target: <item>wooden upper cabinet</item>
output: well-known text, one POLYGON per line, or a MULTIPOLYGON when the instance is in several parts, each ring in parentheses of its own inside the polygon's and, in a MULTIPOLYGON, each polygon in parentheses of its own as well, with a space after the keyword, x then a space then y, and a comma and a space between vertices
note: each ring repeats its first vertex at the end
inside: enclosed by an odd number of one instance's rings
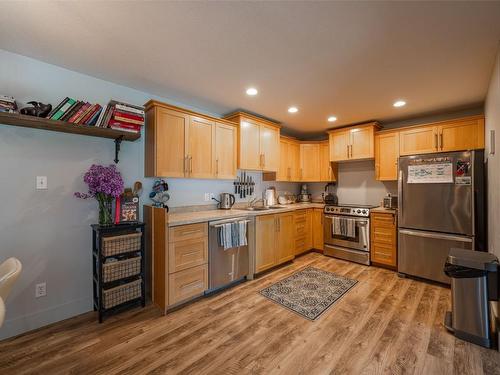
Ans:
POLYGON ((286 137, 280 137, 279 167, 276 176, 276 181, 299 181, 300 177, 300 144, 295 139, 286 137))
POLYGON ((223 178, 232 179, 236 176, 237 153, 237 124, 223 119, 217 119, 163 103, 151 100, 146 105, 145 177, 216 178, 223 178))
POLYGON ((337 179, 338 168, 336 163, 330 163, 330 149, 329 142, 320 142, 320 182, 327 182, 336 181, 337 179))
POLYGON ((455 151, 463 151, 484 148, 484 116, 472 116, 458 119, 448 120, 430 124, 403 129, 400 132, 400 155, 411 155, 440 152, 455 151))
POLYGON ((349 150, 350 140, 350 134, 349 130, 340 130, 338 131, 334 131, 329 134, 330 154, 330 161, 343 161, 349 159, 349 154, 350 148, 349 150))
POLYGON ((455 151, 479 149, 484 149, 484 117, 480 117, 466 118, 466 119, 451 121, 438 126, 438 132, 439 136, 438 141, 438 145, 439 151, 455 151))
POLYGON ((260 125, 252 120, 246 119, 242 119, 239 124, 239 137, 238 142, 239 146, 238 159, 238 166, 240 169, 253 170, 260 170, 262 160, 260 150, 260 125))
POLYGON ((237 127, 230 125, 217 122, 215 128, 215 173, 217 178, 222 179, 235 179, 237 172, 237 127))
POLYGON ((295 255, 294 248, 295 244, 294 229, 294 217, 293 212, 286 212, 288 213, 276 214, 276 222, 277 226, 276 231, 276 263, 279 264, 286 262, 293 259, 295 255))
POLYGON ((280 131, 277 127, 264 124, 260 124, 260 151, 262 160, 261 165, 261 169, 265 171, 278 171, 279 167, 280 157, 280 149, 279 145, 280 139, 280 131))
POLYGON ((186 133, 189 126, 189 115, 169 109, 154 107, 150 107, 146 113, 146 134, 145 177, 184 177, 186 170, 186 133))
POLYGON ((375 135, 375 176, 376 180, 385 181, 397 180, 398 174, 399 141, 399 132, 395 131, 393 132, 381 133, 375 135))
POLYGON ((306 182, 315 182, 320 181, 320 145, 317 143, 300 143, 300 180, 306 182))
POLYGON ((438 151, 438 134, 436 126, 422 126, 420 127, 412 128, 400 131, 400 156, 409 155, 431 153, 438 151))
POLYGON ((239 169, 278 172, 280 165, 280 125, 265 119, 242 112, 237 112, 225 116, 225 119, 236 122, 239 126, 238 145, 238 165, 239 169))
POLYGON ((190 124, 188 132, 188 175, 192 178, 215 178, 215 122, 202 118, 191 116, 190 119, 190 124))
POLYGON ((343 129, 333 130, 329 131, 330 155, 330 161, 336 161, 359 160, 374 158, 374 133, 379 127, 376 122, 371 122, 373 123, 362 124, 343 129))

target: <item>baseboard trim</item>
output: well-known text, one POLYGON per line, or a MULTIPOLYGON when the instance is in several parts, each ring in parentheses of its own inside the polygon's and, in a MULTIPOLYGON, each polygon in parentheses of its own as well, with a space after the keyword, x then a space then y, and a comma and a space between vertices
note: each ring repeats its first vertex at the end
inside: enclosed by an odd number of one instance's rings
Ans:
POLYGON ((0 330, 0 340, 14 337, 41 327, 70 318, 92 310, 92 298, 82 298, 76 300, 70 301, 61 305, 55 306, 19 317, 6 320, 0 330))

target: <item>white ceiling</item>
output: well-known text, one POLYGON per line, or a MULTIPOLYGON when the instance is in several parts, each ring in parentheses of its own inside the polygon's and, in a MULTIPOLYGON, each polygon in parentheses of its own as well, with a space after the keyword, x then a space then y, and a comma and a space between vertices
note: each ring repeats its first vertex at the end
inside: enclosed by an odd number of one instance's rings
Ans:
POLYGON ((86 2, 34 3, 2 2, 0 16, 0 48, 141 90, 214 113, 222 114, 238 109, 245 109, 282 122, 294 132, 316 132, 333 126, 325 120, 330 115, 338 116, 336 126, 373 119, 387 121, 422 113, 476 104, 484 100, 500 36, 500 2, 182 2, 86 2), (252 98, 245 95, 245 89, 251 86, 258 88, 259 95, 252 98), (397 109, 392 107, 393 100, 404 98, 408 106, 397 109), (287 109, 292 104, 299 108, 298 114, 290 115, 287 109))

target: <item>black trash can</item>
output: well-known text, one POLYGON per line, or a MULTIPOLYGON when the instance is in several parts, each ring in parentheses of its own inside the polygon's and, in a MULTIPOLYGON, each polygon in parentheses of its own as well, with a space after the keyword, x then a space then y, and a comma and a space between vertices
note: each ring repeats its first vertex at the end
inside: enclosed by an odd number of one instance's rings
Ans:
POLYGON ((491 314, 489 300, 498 300, 498 280, 497 276, 498 264, 498 258, 491 253, 460 249, 451 249, 444 267, 444 271, 451 279, 452 311, 445 314, 445 326, 459 338, 488 348, 492 347, 491 314))

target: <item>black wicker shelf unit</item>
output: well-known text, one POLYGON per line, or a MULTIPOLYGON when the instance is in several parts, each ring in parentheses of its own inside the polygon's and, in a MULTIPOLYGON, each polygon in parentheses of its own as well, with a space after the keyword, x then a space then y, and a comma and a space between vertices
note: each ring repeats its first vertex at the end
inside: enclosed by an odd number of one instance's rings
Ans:
POLYGON ((145 276, 144 223, 140 222, 107 226, 91 225, 93 238, 92 242, 93 274, 93 295, 94 311, 98 311, 99 322, 101 323, 105 317, 124 310, 130 307, 141 305, 145 307, 145 276))

